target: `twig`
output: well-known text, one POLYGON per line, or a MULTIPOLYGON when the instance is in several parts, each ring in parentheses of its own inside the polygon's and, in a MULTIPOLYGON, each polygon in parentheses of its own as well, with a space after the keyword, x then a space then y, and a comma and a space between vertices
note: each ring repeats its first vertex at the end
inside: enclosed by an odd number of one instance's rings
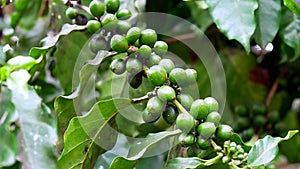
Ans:
POLYGON ((269 106, 277 90, 280 80, 284 77, 288 70, 288 67, 285 67, 280 73, 276 80, 274 82, 271 88, 271 90, 270 90, 266 99, 266 103, 265 101, 266 106, 269 106))
POLYGON ((43 16, 48 6, 49 2, 49 0, 44 0, 43 3, 43 4, 39 12, 39 16, 38 14, 39 17, 43 16))

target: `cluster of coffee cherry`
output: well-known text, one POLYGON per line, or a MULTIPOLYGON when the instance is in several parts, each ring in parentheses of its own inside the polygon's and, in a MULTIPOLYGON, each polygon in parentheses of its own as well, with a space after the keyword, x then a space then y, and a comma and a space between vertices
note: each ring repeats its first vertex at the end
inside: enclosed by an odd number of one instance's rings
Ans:
POLYGON ((234 142, 229 141, 225 141, 223 147, 225 147, 221 151, 224 155, 222 158, 222 162, 225 163, 231 164, 232 165, 241 167, 245 166, 246 160, 247 162, 248 153, 244 151, 244 150, 241 145, 239 145, 234 142))
POLYGON ((236 133, 237 131, 245 143, 246 142, 250 140, 255 134, 260 134, 258 135, 262 137, 268 134, 269 134, 277 136, 283 136, 284 133, 285 135, 286 128, 284 124, 280 122, 280 115, 279 111, 275 110, 271 111, 268 111, 268 109, 265 104, 260 103, 258 103, 253 105, 251 110, 250 110, 244 105, 238 105, 234 107, 234 112, 237 116, 237 121, 234 125, 233 127, 236 133), (272 133, 262 133, 262 131, 270 132, 272 133))
MULTIPOLYGON (((129 22, 123 21, 131 17, 131 12, 126 9, 119 9, 120 4, 119 0, 105 0, 105 4, 97 0, 93 0, 89 6, 90 13, 96 18, 86 22, 88 32, 97 34, 92 39, 89 45, 92 52, 96 53, 100 50, 107 50, 117 54, 123 53, 127 56, 114 58, 110 64, 110 70, 118 76, 126 72, 130 86, 134 89, 139 88, 143 80, 146 80, 154 86, 146 95, 140 98, 132 98, 133 102, 143 100, 147 100, 146 106, 142 112, 142 116, 145 123, 156 123, 160 118, 170 125, 174 125, 183 132, 178 138, 178 143, 183 147, 197 146, 201 150, 213 149, 219 152, 222 151, 224 155, 231 159, 224 161, 228 162, 232 160, 236 165, 240 165, 243 161, 237 163, 241 156, 246 157, 245 153, 241 154, 242 150, 240 146, 236 146, 236 153, 232 148, 234 143, 230 143, 230 149, 224 141, 229 140, 233 133, 233 129, 228 125, 220 123, 221 117, 219 110, 219 105, 216 99, 212 97, 208 97, 201 99, 195 99, 183 89, 192 85, 197 85, 197 71, 193 69, 179 67, 170 59, 166 57, 168 50, 168 43, 158 40, 158 36, 155 30, 151 29, 142 29, 136 26, 132 27, 129 22), (220 146, 216 145, 215 140, 222 141, 220 145, 224 143, 223 150, 220 146), (105 30, 106 36, 104 38, 101 29, 105 30)), ((75 19, 78 15, 77 9, 73 7, 69 7, 66 12, 68 17, 75 19)))

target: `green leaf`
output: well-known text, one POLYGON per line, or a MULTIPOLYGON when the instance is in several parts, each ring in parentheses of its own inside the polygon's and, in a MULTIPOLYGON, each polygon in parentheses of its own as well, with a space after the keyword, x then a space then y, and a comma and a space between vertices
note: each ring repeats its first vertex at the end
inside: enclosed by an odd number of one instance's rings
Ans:
POLYGON ((7 61, 7 69, 9 69, 9 71, 13 71, 18 69, 22 69, 29 70, 31 68, 41 60, 40 58, 39 61, 38 61, 33 58, 29 56, 17 56, 7 61))
POLYGON ((79 67, 79 66, 84 64, 88 57, 89 58, 94 57, 94 55, 92 55, 84 50, 84 46, 88 39, 87 38, 83 33, 79 32, 73 32, 59 41, 57 48, 54 54, 54 56, 56 59, 56 66, 54 70, 53 71, 54 77, 56 77, 60 82, 66 94, 70 94, 72 90, 72 87, 79 85, 78 84, 75 78, 74 80, 74 75, 78 75, 81 67, 79 67), (84 55, 79 54, 83 51, 84 55))
POLYGON ((250 51, 250 39, 254 32, 256 27, 254 11, 257 9, 258 5, 256 0, 249 0, 245 1, 239 0, 206 0, 209 7, 210 13, 213 19, 220 31, 226 35, 230 40, 234 39, 240 42, 244 47, 248 54, 250 51))
POLYGON ((54 103, 54 109, 56 113, 57 117, 57 124, 58 140, 57 145, 56 143, 59 152, 62 152, 63 148, 63 137, 66 130, 69 124, 70 120, 74 117, 76 117, 76 113, 75 111, 74 104, 73 100, 65 96, 61 96, 57 97, 54 103))
POLYGON ((30 78, 29 73, 25 70, 18 70, 11 73, 7 80, 7 84, 8 88, 12 91, 12 101, 15 107, 18 116, 18 120, 16 122, 19 128, 17 135, 19 150, 18 158, 22 163, 22 168, 47 168, 49 169, 56 168, 56 157, 54 149, 56 140, 56 132, 54 127, 49 124, 49 122, 54 120, 49 113, 46 107, 42 104, 41 99, 36 93, 34 89, 30 86, 26 84, 30 78))
POLYGON ((11 101, 12 97, 11 91, 4 87, 1 87, 0 98, 0 115, 1 119, 0 126, 0 133, 1 137, 0 142, 1 147, 0 150, 0 167, 9 166, 13 165, 16 161, 17 152, 18 150, 16 137, 14 133, 13 129, 11 129, 11 124, 16 121, 17 115, 15 111, 15 107, 11 101))
POLYGON ((297 3, 295 0, 283 0, 285 6, 288 7, 292 12, 293 10, 293 13, 297 15, 299 18, 300 16, 300 5, 298 4, 297 3))
POLYGON ((254 35, 254 37, 257 43, 263 48, 265 48, 268 43, 272 42, 277 33, 279 29, 280 23, 281 5, 281 1, 279 0, 271 0, 273 1, 267 0, 258 0, 258 8, 255 13, 256 17, 257 25, 254 35))
POLYGON ((115 122, 115 118, 119 111, 131 105, 130 100, 128 99, 112 99, 105 101, 101 101, 94 105, 94 107, 85 115, 80 117, 76 117, 71 120, 69 125, 65 133, 64 138, 64 148, 62 153, 58 161, 58 168, 62 168, 66 169, 71 168, 82 168, 87 169, 92 168, 98 156, 113 147, 117 138, 117 131, 115 122))
POLYGON ((154 150, 154 152, 157 147, 161 154, 161 151, 165 148, 165 140, 166 142, 168 138, 178 135, 183 132, 181 130, 177 129, 178 130, 170 131, 165 131, 153 134, 149 134, 146 138, 137 138, 133 144, 132 144, 128 153, 128 157, 127 158, 121 157, 117 157, 117 160, 114 160, 111 165, 110 168, 116 168, 121 167, 121 164, 126 163, 131 165, 129 166, 133 166, 136 165, 138 159, 142 158, 145 154, 150 152, 154 150), (164 145, 162 146, 164 146, 163 148, 159 147, 160 146, 164 145))
POLYGON ((239 145, 242 145, 243 149, 247 152, 249 152, 252 147, 244 143, 240 136, 236 133, 235 133, 231 136, 230 141, 235 142, 239 145))
POLYGON ((64 36, 69 34, 74 31, 78 31, 83 30, 87 27, 85 26, 76 25, 64 24, 60 32, 56 35, 54 36, 51 34, 50 34, 45 38, 41 41, 44 43, 42 47, 35 47, 31 48, 29 55, 35 58, 40 57, 38 56, 42 55, 46 54, 49 49, 55 46, 58 41, 62 35, 63 36, 64 36))
POLYGON ((259 139, 255 144, 250 151, 248 156, 247 163, 248 165, 253 167, 262 165, 267 164, 273 160, 276 156, 279 150, 278 149, 278 144, 282 141, 287 140, 291 138, 297 133, 298 133, 298 130, 292 130, 288 132, 288 133, 285 138, 275 137, 275 138, 271 136, 268 135, 263 138, 264 139, 259 139))
POLYGON ((294 49, 294 57, 290 60, 293 61, 294 61, 299 57, 300 53, 300 18, 291 12, 287 10, 285 11, 284 12, 282 18, 282 25, 279 34, 284 43, 288 45, 290 47, 294 49))
POLYGON ((181 134, 182 132, 181 130, 177 129, 178 130, 170 131, 165 131, 153 134, 151 133, 145 138, 138 139, 131 147, 128 154, 128 159, 131 160, 136 160, 142 157, 147 151, 152 150, 153 150, 155 146, 159 146, 160 143, 171 137, 181 134))
POLYGON ((196 157, 189 158, 185 158, 179 157, 178 158, 174 158, 170 160, 169 161, 166 169, 184 169, 188 168, 193 169, 198 168, 199 165, 203 164, 203 161, 200 159, 196 157))
POLYGON ((110 165, 109 169, 133 169, 136 165, 138 161, 135 160, 131 161, 126 159, 126 158, 120 156, 118 157, 117 157, 113 160, 112 165, 110 165))

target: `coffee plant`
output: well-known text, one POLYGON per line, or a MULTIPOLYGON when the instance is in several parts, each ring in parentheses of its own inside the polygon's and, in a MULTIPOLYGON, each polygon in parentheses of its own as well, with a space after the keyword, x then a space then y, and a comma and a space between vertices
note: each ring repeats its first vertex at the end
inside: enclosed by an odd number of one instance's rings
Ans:
POLYGON ((225 0, 177 1, 115 0, 18 0, 10 1, 2 0, 1 4, 0 23, 1 36, 0 43, 0 144, 0 168, 7 169, 23 168, 28 169, 76 168, 91 169, 95 168, 124 169, 162 168, 169 169, 202 168, 267 169, 300 167, 300 138, 298 132, 300 124, 300 62, 300 2, 296 0, 261 0, 231 1, 225 0))

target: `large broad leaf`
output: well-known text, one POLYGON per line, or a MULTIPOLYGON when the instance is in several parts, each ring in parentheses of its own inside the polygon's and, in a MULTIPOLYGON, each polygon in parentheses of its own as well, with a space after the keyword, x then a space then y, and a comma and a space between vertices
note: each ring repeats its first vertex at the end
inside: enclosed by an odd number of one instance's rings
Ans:
POLYGON ((299 130, 291 130, 293 131, 289 131, 285 138, 275 137, 275 138, 268 135, 264 137, 264 138, 257 141, 250 151, 248 156, 247 163, 248 165, 253 167, 262 165, 267 164, 273 160, 276 156, 279 150, 278 149, 278 144, 282 141, 287 140, 293 137, 298 131, 299 130))
POLYGON ((240 42, 244 47, 248 54, 250 51, 250 39, 254 32, 256 27, 254 11, 257 9, 258 5, 256 0, 249 0, 245 1, 239 0, 207 0, 207 4, 208 4, 211 15, 213 19, 220 31, 226 35, 230 39, 234 39, 240 42))
POLYGON ((277 33, 280 25, 281 4, 281 0, 271 0, 273 1, 267 0, 258 0, 258 6, 259 6, 255 13, 256 17, 257 25, 254 35, 254 37, 257 43, 263 48, 265 48, 267 44, 273 40, 277 33))
POLYGON ((299 17, 300 17, 300 1, 297 2, 299 3, 295 2, 298 0, 283 0, 285 6, 286 6, 294 13, 299 17))
POLYGON ((110 99, 112 100, 102 101, 98 102, 86 115, 79 117, 73 118, 70 122, 69 126, 66 131, 64 137, 64 148, 62 153, 58 161, 58 168, 62 168, 66 169, 71 168, 82 168, 87 169, 92 168, 98 156, 113 147, 117 138, 117 131, 115 122, 115 118, 118 113, 123 109, 131 105, 130 100, 128 99, 110 99))
MULTIPOLYGON (((167 144, 163 144, 171 137, 179 135, 182 131, 178 129, 177 130, 171 131, 165 131, 153 134, 149 134, 146 138, 140 138, 136 139, 134 143, 132 144, 128 154, 128 158, 120 157, 116 157, 112 163, 110 167, 111 168, 122 168, 124 164, 128 164, 129 165, 128 169, 129 169, 133 168, 136 164, 138 159, 142 158, 145 154, 150 152, 151 154, 152 152, 159 153, 155 150, 159 150, 162 154, 165 148, 166 149, 167 144), (162 145, 165 147, 161 148, 161 146, 162 145)), ((126 169, 128 168, 123 168, 126 169)))
POLYGON ((81 67, 77 67, 77 65, 83 65, 88 58, 91 58, 95 56, 90 53, 86 52, 84 46, 88 39, 87 38, 83 33, 78 32, 74 32, 60 40, 56 49, 54 56, 56 60, 56 66, 54 70, 53 71, 54 77, 56 77, 60 82, 66 94, 70 94, 72 89, 72 85, 70 84, 74 84, 73 80, 73 75, 78 75, 79 72, 81 67), (79 53, 84 52, 84 55, 83 55, 79 53))
POLYGON ((224 156, 222 155, 224 154, 220 153, 215 156, 215 157, 208 160, 204 160, 197 157, 185 158, 180 157, 176 158, 170 159, 167 165, 167 169, 188 169, 186 168, 192 169, 201 168, 205 168, 214 164, 218 161, 224 156))
POLYGON ((54 148, 55 150, 56 134, 55 129, 49 124, 53 119, 49 113, 49 109, 42 104, 41 99, 31 87, 27 83, 30 77, 29 73, 24 70, 19 70, 10 74, 7 80, 8 87, 12 92, 12 101, 15 107, 18 116, 18 120, 16 122, 19 128, 18 132, 17 137, 19 148, 19 159, 22 163, 23 168, 27 169, 32 168, 50 168, 48 169, 56 168, 56 161, 54 148))
POLYGON ((30 54, 29 55, 36 58, 40 56, 40 55, 44 55, 50 48, 54 47, 62 35, 63 36, 70 34, 72 31, 76 31, 83 30, 87 27, 85 26, 75 25, 65 24, 62 28, 62 30, 56 35, 49 34, 49 35, 41 41, 44 43, 42 47, 35 47, 30 50, 30 54))
POLYGON ((0 167, 9 166, 13 165, 15 163, 17 154, 17 142, 16 137, 13 130, 10 129, 13 122, 15 122, 15 121, 17 117, 16 116, 15 107, 11 101, 12 97, 11 91, 4 87, 1 87, 0 98, 0 128, 0 133, 1 137, 0 142, 1 147, 0 148, 0 167))
POLYGON ((294 56, 291 60, 293 61, 297 59, 299 57, 300 53, 300 18, 291 12, 287 10, 286 9, 283 13, 282 19, 282 23, 280 31, 280 36, 281 38, 284 42, 286 44, 290 47, 294 49, 294 56))

